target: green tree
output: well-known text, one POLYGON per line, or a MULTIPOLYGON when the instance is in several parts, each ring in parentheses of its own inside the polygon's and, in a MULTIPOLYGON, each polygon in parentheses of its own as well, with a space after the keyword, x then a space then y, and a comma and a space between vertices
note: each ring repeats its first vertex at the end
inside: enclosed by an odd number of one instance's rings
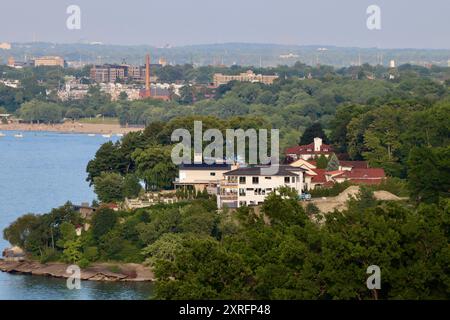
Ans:
POLYGON ((125 196, 124 193, 124 178, 120 174, 116 173, 110 173, 104 172, 99 176, 94 178, 94 190, 98 197, 100 201, 105 202, 115 202, 124 200, 125 196))
POLYGON ((142 187, 140 183, 138 178, 133 174, 129 174, 125 176, 123 183, 123 196, 127 198, 136 198, 139 194, 142 189, 142 187))
POLYGON ((95 239, 99 239, 111 230, 116 225, 117 221, 117 216, 115 212, 111 209, 107 208, 99 208, 95 213, 92 218, 91 224, 92 226, 92 234, 95 239))
POLYGON ((336 154, 333 153, 328 160, 328 165, 327 163, 326 170, 329 171, 334 171, 339 169, 340 164, 338 159, 336 155, 336 154))
POLYGON ((322 139, 324 143, 328 143, 328 140, 326 135, 320 123, 316 122, 306 129, 301 138, 299 144, 302 145, 306 145, 314 142, 314 138, 318 137, 322 139))
POLYGON ((328 164, 328 160, 326 156, 322 154, 317 158, 316 159, 316 167, 319 169, 326 169, 328 164))
POLYGON ((408 184, 411 195, 411 197, 418 202, 437 203, 440 197, 449 197, 450 183, 450 147, 433 149, 424 147, 422 148, 416 147, 411 150, 408 161, 408 184))

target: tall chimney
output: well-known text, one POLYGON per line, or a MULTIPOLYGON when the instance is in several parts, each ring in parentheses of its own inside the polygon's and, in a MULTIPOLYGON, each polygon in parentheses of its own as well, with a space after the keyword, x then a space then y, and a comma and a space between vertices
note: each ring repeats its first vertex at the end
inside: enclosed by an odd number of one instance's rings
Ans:
POLYGON ((321 150, 322 143, 322 139, 318 137, 317 137, 315 138, 314 139, 314 151, 316 152, 320 152, 321 150))
POLYGON ((146 97, 151 97, 151 93, 150 78, 150 56, 151 55, 147 54, 146 59, 146 84, 145 82, 146 88, 146 97))

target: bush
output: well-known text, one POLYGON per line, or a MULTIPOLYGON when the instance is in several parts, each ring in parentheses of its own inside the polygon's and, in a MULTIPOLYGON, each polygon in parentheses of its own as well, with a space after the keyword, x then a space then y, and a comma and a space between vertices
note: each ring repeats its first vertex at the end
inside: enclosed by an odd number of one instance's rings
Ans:
POLYGON ((352 185, 352 183, 346 181, 342 183, 337 183, 332 186, 333 187, 327 188, 318 188, 311 190, 310 191, 311 196, 315 198, 318 197, 331 197, 339 195, 339 194, 352 185))
POLYGON ((380 184, 378 185, 371 186, 372 190, 375 191, 382 190, 387 191, 397 196, 402 197, 409 197, 409 191, 407 187, 407 183, 406 181, 399 178, 394 177, 390 177, 386 179, 380 184))
POLYGON ((83 258, 78 262, 78 266, 82 269, 83 269, 87 268, 90 264, 90 261, 88 259, 84 258, 83 258))
POLYGON ((93 262, 97 260, 99 256, 98 248, 94 246, 89 247, 85 248, 83 255, 83 259, 87 260, 89 262, 93 262))
POLYGON ((60 259, 61 254, 57 250, 50 247, 47 247, 43 249, 42 254, 40 257, 39 261, 42 263, 52 262, 57 261, 60 259))

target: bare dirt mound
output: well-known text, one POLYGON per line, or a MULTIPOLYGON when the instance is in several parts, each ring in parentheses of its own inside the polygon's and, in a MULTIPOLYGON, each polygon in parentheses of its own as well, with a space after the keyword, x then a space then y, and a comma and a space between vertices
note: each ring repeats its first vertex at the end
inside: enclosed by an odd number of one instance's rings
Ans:
POLYGON ((374 197, 378 200, 397 201, 401 200, 403 199, 387 191, 379 190, 381 191, 375 191, 374 193, 374 197))
MULTIPOLYGON (((334 211, 335 210, 345 210, 347 207, 347 202, 351 197, 355 197, 359 192, 359 186, 351 186, 342 192, 338 196, 332 197, 328 197, 313 199, 311 202, 317 206, 321 212, 325 213, 334 211)), ((400 201, 406 198, 401 198, 387 191, 375 191, 374 194, 375 199, 379 200, 388 201, 400 201)), ((305 201, 302 205, 306 206, 305 201)))

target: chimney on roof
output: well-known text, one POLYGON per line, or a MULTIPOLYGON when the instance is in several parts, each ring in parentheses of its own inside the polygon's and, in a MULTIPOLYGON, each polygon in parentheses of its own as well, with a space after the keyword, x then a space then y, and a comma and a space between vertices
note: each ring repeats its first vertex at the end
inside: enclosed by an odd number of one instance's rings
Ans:
POLYGON ((322 144, 322 139, 318 137, 314 138, 314 151, 316 152, 320 152, 322 144))

